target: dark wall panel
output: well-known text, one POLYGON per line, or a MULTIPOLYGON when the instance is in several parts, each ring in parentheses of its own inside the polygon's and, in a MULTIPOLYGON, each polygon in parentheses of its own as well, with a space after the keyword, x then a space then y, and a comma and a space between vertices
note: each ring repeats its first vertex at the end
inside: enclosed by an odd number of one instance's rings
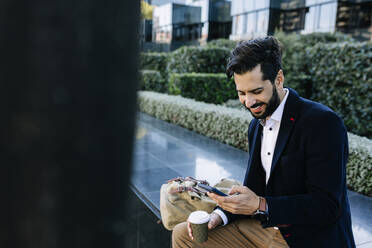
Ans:
POLYGON ((130 172, 136 101, 138 34, 140 1, 66 0, 5 0, 0 3, 0 44, 1 48, 0 87, 0 103, 2 116, 0 124, 1 140, 1 180, 4 184, 3 215, 1 238, 1 247, 43 248, 64 247, 123 247, 124 240, 127 188, 130 172))

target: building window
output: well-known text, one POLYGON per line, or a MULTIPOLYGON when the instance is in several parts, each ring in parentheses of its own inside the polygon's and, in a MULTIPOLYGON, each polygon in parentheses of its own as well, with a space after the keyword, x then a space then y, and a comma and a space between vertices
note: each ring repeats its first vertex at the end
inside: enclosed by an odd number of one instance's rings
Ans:
POLYGON ((335 28, 336 20, 337 7, 337 3, 328 3, 330 4, 325 4, 320 6, 319 23, 319 31, 324 32, 322 31, 329 32, 329 31, 333 32, 335 28))
POLYGON ((256 28, 258 35, 266 35, 268 30, 269 12, 268 8, 267 10, 263 10, 258 12, 257 15, 257 28, 256 28))
POLYGON ((341 2, 341 0, 338 4, 337 14, 336 29, 337 30, 345 33, 350 34, 355 38, 362 41, 367 40, 372 40, 372 33, 371 35, 372 27, 372 19, 371 15, 372 9, 372 1, 364 2, 358 2, 360 3, 352 2, 341 2))
POLYGON ((233 17, 233 26, 232 39, 242 39, 253 38, 262 36, 267 35, 268 31, 269 24, 270 8, 270 0, 262 0, 258 1, 250 0, 232 0, 232 6, 231 13, 233 17))
POLYGON ((347 31, 351 29, 365 28, 369 28, 371 25, 372 2, 357 3, 343 2, 339 2, 338 10, 337 15, 337 29, 344 31, 347 31))
POLYGON ((232 22, 232 30, 231 28, 232 32, 232 35, 235 35, 236 34, 235 29, 236 31, 236 26, 235 17, 232 17, 233 21, 232 22))
POLYGON ((255 3, 255 8, 256 10, 260 9, 269 8, 270 6, 270 0, 262 0, 258 1, 251 1, 255 3))
POLYGON ((244 23, 245 24, 246 24, 245 17, 246 19, 246 15, 242 14, 243 15, 238 15, 236 21, 237 19, 236 28, 237 28, 237 32, 236 32, 239 36, 239 34, 243 34, 245 29, 244 23))
POLYGON ((241 17, 239 14, 237 17, 236 15, 236 34, 240 34, 242 33, 241 30, 242 30, 241 17))
POLYGON ((248 14, 247 29, 247 34, 253 36, 256 31, 256 26, 257 12, 253 12, 248 14))
POLYGON ((297 7, 299 8, 289 9, 272 9, 270 13, 269 22, 269 30, 268 34, 272 35, 277 30, 283 31, 286 32, 294 32, 299 31, 304 29, 305 21, 306 14, 308 10, 308 8, 304 7, 297 7))
POLYGON ((306 15, 305 23, 305 27, 302 33, 323 32, 334 32, 335 30, 336 19, 337 9, 337 2, 332 2, 330 3, 317 4, 315 5, 309 6, 309 11, 306 15))

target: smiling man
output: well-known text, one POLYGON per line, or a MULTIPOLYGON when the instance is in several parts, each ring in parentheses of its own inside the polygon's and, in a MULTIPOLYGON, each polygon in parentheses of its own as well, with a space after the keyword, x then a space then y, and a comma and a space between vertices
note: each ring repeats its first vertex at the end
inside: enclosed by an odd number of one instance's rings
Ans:
POLYGON ((248 133, 249 157, 243 186, 233 188, 229 196, 225 197, 209 194, 209 196, 217 202, 218 206, 212 213, 208 226, 210 230, 208 241, 200 244, 193 241, 193 236, 189 223, 181 223, 174 228, 172 236, 173 247, 306 247, 355 247, 351 226, 350 212, 346 187, 346 165, 348 157, 348 142, 346 129, 339 116, 326 106, 300 97, 293 89, 284 88, 284 76, 281 63, 281 53, 278 41, 272 37, 240 42, 232 52, 227 68, 227 75, 234 78, 240 102, 250 111, 254 118, 250 123, 248 133))
POLYGON ((277 108, 282 101, 285 94, 282 83, 284 79, 282 71, 281 69, 278 73, 278 82, 275 86, 271 84, 270 80, 263 81, 262 78, 261 66, 259 63, 251 72, 240 75, 234 72, 234 78, 240 102, 251 112, 254 118, 265 119, 271 116, 277 108), (246 82, 251 82, 251 84, 247 84, 246 82))

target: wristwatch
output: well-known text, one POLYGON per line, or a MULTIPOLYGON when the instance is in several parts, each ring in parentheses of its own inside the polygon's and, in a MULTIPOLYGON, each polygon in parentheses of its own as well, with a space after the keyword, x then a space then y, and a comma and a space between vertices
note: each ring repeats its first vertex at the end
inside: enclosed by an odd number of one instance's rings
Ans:
POLYGON ((254 214, 254 217, 262 222, 267 222, 268 220, 268 212, 266 206, 266 202, 265 198, 261 197, 259 197, 259 207, 254 214))

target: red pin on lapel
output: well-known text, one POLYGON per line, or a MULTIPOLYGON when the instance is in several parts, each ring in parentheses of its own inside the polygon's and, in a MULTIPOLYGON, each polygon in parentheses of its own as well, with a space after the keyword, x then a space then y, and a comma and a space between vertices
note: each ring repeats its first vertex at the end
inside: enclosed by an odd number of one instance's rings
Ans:
POLYGON ((294 122, 294 118, 292 117, 289 119, 293 122, 294 122))

